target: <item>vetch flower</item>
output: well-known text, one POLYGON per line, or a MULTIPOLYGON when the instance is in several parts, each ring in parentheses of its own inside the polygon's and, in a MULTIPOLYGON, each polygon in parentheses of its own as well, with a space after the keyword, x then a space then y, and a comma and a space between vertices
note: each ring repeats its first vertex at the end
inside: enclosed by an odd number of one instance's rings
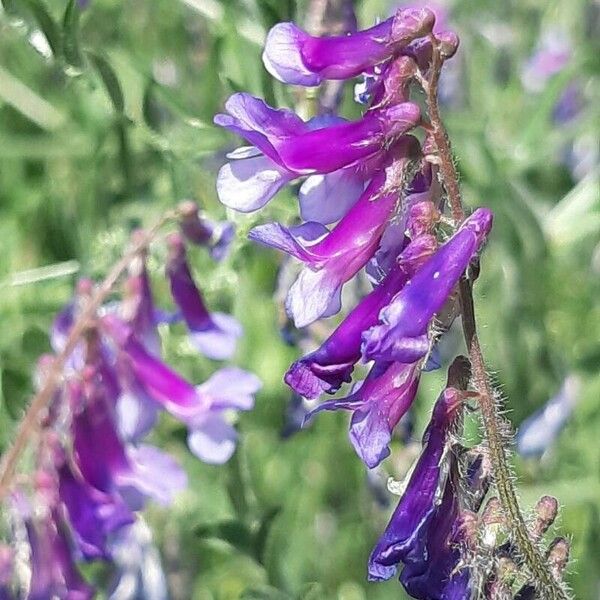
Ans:
MULTIPOLYGON (((420 118, 420 109, 415 103, 407 102, 384 109, 371 111, 356 122, 336 122, 321 129, 304 122, 291 111, 285 109, 275 110, 261 100, 245 93, 231 95, 225 106, 229 114, 217 114, 214 120, 217 125, 225 127, 249 141, 253 147, 240 148, 229 156, 232 160, 220 169, 217 180, 217 192, 222 203, 241 212, 250 212, 261 208, 287 183, 303 175, 328 174, 343 170, 337 176, 339 181, 343 182, 349 195, 346 206, 356 197, 366 176, 354 168, 363 165, 367 172, 373 168, 368 162, 382 152, 384 143, 389 143, 416 125, 420 118)), ((305 197, 302 203, 305 213, 314 202, 305 197)), ((304 196, 315 184, 314 179, 305 189, 304 196)))
POLYGON ((427 330, 432 317, 443 307, 461 276, 483 244, 492 226, 492 213, 488 209, 480 208, 465 220, 457 232, 429 258, 405 286, 380 313, 381 324, 370 329, 363 335, 363 357, 368 360, 394 360, 400 362, 413 362, 426 354, 430 345, 427 330))
POLYGON ((172 295, 190 332, 190 339, 195 348, 208 357, 217 360, 222 360, 231 357, 235 351, 237 340, 242 334, 242 327, 233 317, 219 312, 209 313, 201 295, 193 280, 187 260, 186 250, 182 238, 179 234, 175 233, 168 237, 169 253, 166 270, 170 285, 172 295))
POLYGON ((361 339, 362 333, 377 324, 379 312, 403 286, 416 270, 436 248, 436 242, 433 236, 425 234, 412 241, 397 259, 391 271, 375 289, 362 299, 359 303, 319 348, 294 363, 287 372, 285 378, 286 383, 302 396, 312 399, 318 397, 322 392, 333 393, 345 382, 350 382, 354 364, 361 358, 361 339))
POLYGON ((106 558, 110 556, 108 541, 113 534, 134 521, 132 513, 120 496, 105 493, 87 483, 81 476, 75 473, 65 457, 61 457, 62 464, 57 466, 59 497, 66 507, 78 548, 86 559, 106 558))
POLYGON ((130 328, 123 322, 113 315, 107 315, 102 320, 102 326, 114 341, 121 354, 121 364, 130 370, 130 376, 137 378, 137 384, 143 387, 148 395, 188 427, 188 444, 191 451, 203 461, 213 464, 220 464, 227 461, 233 453, 237 436, 235 429, 227 422, 225 413, 229 410, 250 410, 254 403, 254 395, 261 387, 260 380, 254 375, 234 367, 226 367, 216 372, 204 383, 195 387, 180 376, 157 358, 148 353, 134 337, 130 328))
MULTIPOLYGON (((375 251, 389 219, 395 210, 398 200, 396 190, 386 191, 386 171, 380 170, 375 175, 357 202, 330 232, 319 223, 307 223, 295 228, 287 228, 277 223, 262 225, 254 228, 249 234, 249 238, 262 244, 280 249, 303 261, 305 267, 289 291, 286 302, 286 309, 297 327, 304 327, 320 317, 333 315, 339 311, 342 286, 354 276, 368 261, 375 251)), ((402 139, 404 145, 399 170, 407 169, 413 159, 414 138, 402 139)))
POLYGON ((353 411, 349 434, 350 440, 358 455, 369 468, 374 468, 390 454, 389 446, 394 428, 413 403, 418 388, 420 372, 418 364, 386 363, 375 363, 366 379, 355 392, 345 398, 328 401, 321 404, 308 414, 308 418, 319 411, 343 409, 353 411))
POLYGON ((318 86, 323 79, 346 79, 356 76, 376 65, 387 60, 414 39, 428 34, 432 30, 435 19, 434 14, 428 9, 407 9, 398 9, 394 16, 369 29, 346 35, 327 37, 312 37, 292 23, 280 23, 273 27, 268 34, 263 55, 263 61, 269 73, 282 82, 307 86, 318 86))
POLYGON ((377 581, 390 579, 396 573, 396 565, 400 562, 406 562, 412 555, 423 556, 423 545, 429 531, 428 526, 438 509, 443 496, 450 469, 448 454, 449 450, 449 436, 452 432, 459 416, 463 397, 460 391, 452 387, 447 387, 434 406, 432 417, 423 437, 423 451, 417 462, 398 505, 392 516, 387 528, 373 551, 369 560, 369 579, 377 581))
POLYGON ((180 227, 183 234, 188 241, 199 246, 207 247, 212 258, 217 261, 223 260, 226 256, 233 240, 235 236, 235 225, 229 221, 219 222, 215 222, 200 216, 198 206, 195 202, 190 200, 182 202, 178 207, 182 215, 180 223, 180 227))

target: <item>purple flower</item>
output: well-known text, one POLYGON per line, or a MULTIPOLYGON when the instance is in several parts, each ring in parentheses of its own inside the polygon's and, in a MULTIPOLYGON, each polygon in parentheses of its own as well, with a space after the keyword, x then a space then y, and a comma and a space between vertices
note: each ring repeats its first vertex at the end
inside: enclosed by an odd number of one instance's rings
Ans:
MULTIPOLYGON (((262 244, 280 249, 302 261, 306 266, 288 292, 285 309, 294 320, 296 327, 304 327, 319 318, 337 313, 340 308, 342 286, 354 276, 368 261, 375 251, 389 219, 395 210, 398 198, 395 191, 385 192, 386 172, 379 170, 357 202, 331 232, 318 223, 306 223, 296 228, 287 228, 277 223, 258 226, 249 232, 249 238, 262 244)), ((412 138, 407 138, 405 149, 406 158, 400 160, 405 169, 410 163, 412 138)))
POLYGON ((268 34, 263 55, 263 61, 269 73, 282 82, 307 86, 316 86, 324 79, 347 79, 353 77, 378 64, 387 60, 412 40, 431 32, 435 18, 429 9, 399 9, 395 16, 369 29, 347 35, 331 37, 312 37, 301 30, 292 23, 281 23, 273 27, 268 34))
POLYGON ((349 434, 350 440, 358 455, 369 468, 374 468, 390 454, 389 445, 393 430, 403 416, 407 412, 415 398, 418 387, 420 370, 417 364, 385 363, 375 363, 367 377, 358 390, 347 397, 322 403, 307 416, 325 410, 345 409, 353 411, 349 434))
POLYGON ((237 434, 235 430, 226 420, 225 412, 229 410, 250 410, 254 402, 253 394, 261 387, 260 380, 254 375, 234 367, 226 367, 216 372, 204 383, 195 387, 188 382, 155 357, 149 354, 135 338, 127 325, 111 314, 102 319, 102 325, 115 342, 121 354, 118 359, 124 369, 130 369, 129 377, 134 377, 147 394, 188 427, 188 444, 191 451, 203 461, 213 464, 219 464, 227 461, 234 451, 237 434))
POLYGON ((12 549, 6 545, 0 543, 0 600, 13 600, 14 596, 11 590, 11 582, 14 565, 14 554, 12 549))
POLYGON ((479 208, 463 223, 459 229, 417 272, 414 276, 379 315, 382 324, 369 329, 363 336, 363 355, 365 359, 394 360, 400 362, 413 362, 426 354, 430 346, 427 330, 431 319, 444 305, 459 279, 483 244, 492 226, 492 213, 488 209, 479 208))
POLYGON ((66 507, 79 550, 86 559, 103 558, 109 558, 108 541, 110 536, 120 529, 134 521, 133 515, 120 496, 107 494, 93 487, 80 477, 74 473, 67 460, 63 459, 62 463, 57 470, 58 475, 59 497, 66 507))
POLYGON ((28 600, 48 600, 48 598, 64 598, 70 600, 87 600, 93 598, 95 592, 83 579, 73 561, 65 524, 57 509, 54 509, 36 523, 31 516, 26 516, 24 520, 31 552, 30 562, 31 570, 31 576, 29 587, 28 600))
POLYGON ((462 522, 458 498, 451 477, 446 482, 441 501, 432 516, 415 548, 405 559, 405 565, 399 579, 411 597, 422 600, 428 600, 433 598, 445 600, 469 600, 472 596, 469 568, 461 564, 462 522))
POLYGON ((379 312, 404 285, 418 267, 436 248, 435 238, 430 235, 422 235, 409 244, 400 256, 391 271, 377 287, 361 301, 319 348, 296 362, 289 369, 285 377, 286 383, 304 397, 312 399, 318 397, 323 392, 332 393, 338 390, 342 383, 350 381, 354 365, 361 358, 361 337, 363 332, 377 324, 379 312))
POLYGON ((462 401, 462 394, 457 390, 448 386, 444 391, 434 406, 432 417, 423 437, 423 451, 411 475, 404 493, 384 533, 373 551, 369 560, 369 580, 387 580, 395 574, 397 563, 406 561, 408 557, 422 554, 424 541, 427 534, 429 524, 438 509, 440 497, 445 487, 448 475, 448 437, 456 423, 462 401))
MULTIPOLYGON (((129 268, 129 276, 125 283, 125 292, 121 308, 124 319, 130 323, 137 337, 146 347, 152 353, 159 356, 161 351, 161 346, 156 324, 157 324, 156 311, 152 295, 149 277, 146 266, 147 253, 142 251, 132 262, 129 268)), ((133 234, 132 239, 134 240, 144 232, 138 231, 133 234)))
MULTIPOLYGON (((225 106, 229 114, 216 115, 214 122, 249 140, 253 147, 239 149, 228 156, 234 160, 221 167, 217 181, 217 190, 222 203, 241 212, 250 212, 261 208, 287 183, 303 175, 325 174, 343 170, 338 176, 343 180, 353 200, 361 184, 361 175, 354 169, 382 152, 383 145, 402 135, 417 124, 420 118, 420 110, 416 104, 408 102, 384 109, 370 111, 359 121, 335 123, 329 126, 315 129, 310 123, 305 123, 288 109, 276 110, 249 94, 237 93, 230 97, 225 106)), ((311 203, 305 198, 303 202, 305 206, 311 203)), ((373 167, 365 165, 367 171, 373 167)))
POLYGON ((192 201, 184 201, 179 207, 182 214, 180 225, 181 230, 187 240, 197 245, 207 247, 212 258, 217 261, 223 260, 226 256, 233 240, 235 236, 235 228, 234 224, 228 221, 220 222, 214 222, 199 215, 198 207, 196 203, 192 201))
POLYGON ((173 299, 179 308, 190 333, 190 339, 195 348, 208 357, 217 360, 229 358, 234 354, 237 340, 242 334, 242 329, 239 323, 231 316, 221 313, 209 313, 205 306, 201 295, 193 280, 187 260, 185 246, 180 234, 172 234, 168 239, 169 253, 166 271, 169 279, 173 299))
POLYGON ((187 485, 186 475, 172 458, 153 448, 149 450, 144 446, 138 448, 125 446, 119 436, 115 420, 114 404, 116 399, 108 396, 106 387, 93 369, 88 368, 84 374, 84 383, 82 387, 75 382, 71 382, 71 402, 73 414, 72 424, 73 446, 76 463, 84 478, 90 485, 109 495, 120 495, 132 509, 137 510, 142 506, 146 497, 151 497, 161 504, 167 504, 171 502, 175 494, 187 485))

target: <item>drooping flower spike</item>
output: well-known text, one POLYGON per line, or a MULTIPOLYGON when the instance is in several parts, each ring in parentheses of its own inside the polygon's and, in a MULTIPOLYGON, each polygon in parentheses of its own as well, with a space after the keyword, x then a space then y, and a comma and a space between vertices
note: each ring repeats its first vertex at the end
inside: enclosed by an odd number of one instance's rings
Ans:
POLYGON ((363 335, 363 357, 368 360, 395 360, 401 362, 413 362, 427 353, 430 345, 427 329, 432 318, 441 309, 453 290, 459 279, 483 244, 492 226, 492 213, 488 209, 480 208, 475 211, 461 226, 451 239, 436 251, 380 314, 381 325, 375 326, 363 335))
POLYGON ((219 312, 209 313, 205 305, 202 297, 194 282, 187 260, 187 254, 181 235, 174 233, 168 239, 169 252, 166 271, 170 284, 172 295, 190 332, 190 340, 196 349, 206 356, 216 360, 223 360, 231 357, 235 351, 237 340, 242 334, 242 327, 233 317, 219 312))
POLYGON ((390 272, 379 285, 358 304, 319 348, 294 363, 287 372, 285 378, 286 383, 302 396, 311 399, 317 398, 322 392, 335 393, 344 382, 349 382, 354 365, 361 358, 361 345, 362 333, 377 324, 379 312, 403 286, 425 260, 434 252, 437 245, 434 236, 425 233, 411 242, 398 258, 390 272))
POLYGON ((435 21, 433 12, 425 8, 420 9, 406 8, 399 9, 394 16, 369 29, 346 35, 331 37, 312 37, 291 23, 281 23, 273 27, 268 34, 263 55, 263 61, 269 73, 284 83, 308 86, 317 86, 325 79, 348 79, 358 75, 399 53, 410 42, 431 32, 435 21))

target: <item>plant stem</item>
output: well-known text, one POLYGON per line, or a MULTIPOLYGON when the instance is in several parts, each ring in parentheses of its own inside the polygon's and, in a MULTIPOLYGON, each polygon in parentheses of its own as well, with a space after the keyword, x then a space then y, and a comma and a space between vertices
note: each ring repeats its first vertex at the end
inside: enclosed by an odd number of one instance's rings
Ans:
POLYGON ((167 211, 155 225, 142 235, 112 268, 107 276, 98 287, 76 320, 70 332, 63 349, 54 359, 43 384, 39 390, 34 396, 19 426, 13 443, 3 456, 0 468, 0 501, 8 493, 20 458, 29 443, 39 430, 42 414, 48 405, 61 380, 65 365, 69 357, 105 299, 112 290, 121 275, 140 252, 147 248, 164 225, 178 216, 178 211, 167 211))
MULTIPOLYGON (((507 454, 508 424, 500 414, 491 382, 486 372, 485 363, 477 333, 471 282, 463 276, 459 286, 463 331, 470 358, 473 382, 477 391, 484 429, 489 447, 494 479, 503 511, 508 523, 511 535, 522 557, 534 580, 539 596, 545 600, 567 600, 568 596, 549 569, 547 562, 537 546, 530 538, 526 523, 519 506, 511 469, 507 454)), ((461 196, 458 175, 454 164, 450 140, 440 115, 437 96, 439 78, 443 62, 437 41, 432 34, 432 60, 429 79, 420 79, 425 92, 431 126, 430 131, 436 145, 439 170, 446 191, 453 218, 457 224, 464 220, 465 214, 461 196)))

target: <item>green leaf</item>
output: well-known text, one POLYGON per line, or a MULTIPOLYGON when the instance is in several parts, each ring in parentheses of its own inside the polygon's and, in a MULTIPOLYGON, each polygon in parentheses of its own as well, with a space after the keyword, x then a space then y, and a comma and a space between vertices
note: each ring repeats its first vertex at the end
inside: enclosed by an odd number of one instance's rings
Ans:
POLYGON ((27 400, 28 395, 26 391, 29 384, 29 377, 21 371, 8 368, 4 368, 1 373, 1 386, 2 398, 7 411, 11 418, 15 420, 20 419, 27 400))
POLYGON ((25 4, 33 16, 46 38, 54 56, 58 58, 61 54, 61 33, 60 28, 51 15, 46 7, 41 0, 25 0, 25 4))
POLYGON ((117 76, 107 59, 101 55, 91 51, 87 51, 87 55, 92 63, 93 66, 99 75, 110 98, 116 112, 120 114, 124 114, 125 105, 123 92, 117 76))
POLYGON ((81 52, 79 40, 79 25, 81 12, 76 0, 70 0, 66 8, 63 19, 63 51, 65 60, 71 65, 80 69, 83 65, 83 58, 81 52))

